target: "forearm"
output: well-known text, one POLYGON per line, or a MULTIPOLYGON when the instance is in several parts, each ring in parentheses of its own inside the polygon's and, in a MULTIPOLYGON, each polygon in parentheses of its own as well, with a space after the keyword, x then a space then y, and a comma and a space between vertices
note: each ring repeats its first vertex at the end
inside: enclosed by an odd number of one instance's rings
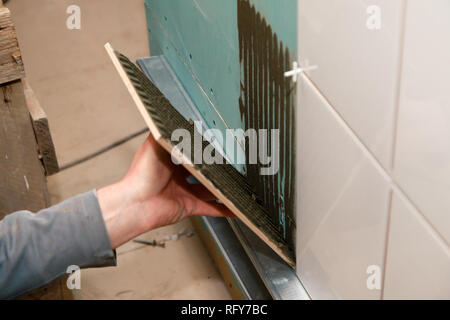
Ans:
POLYGON ((137 191, 133 189, 132 185, 125 180, 122 180, 117 183, 102 188, 97 191, 99 204, 101 209, 112 248, 115 249, 143 233, 158 227, 158 222, 157 205, 151 205, 149 200, 143 201, 138 200, 137 191))
POLYGON ((139 212, 142 211, 141 205, 137 202, 132 201, 131 197, 127 195, 127 190, 123 188, 123 184, 121 182, 108 186, 98 190, 98 196, 99 202, 112 248, 116 248, 132 239, 143 232, 141 226, 139 212))
POLYGON ((100 207, 98 203, 95 191, 75 197, 53 207, 43 210, 36 214, 25 211, 20 211, 5 217, 0 223, 0 298, 11 298, 44 285, 64 274, 69 266, 76 265, 80 267, 95 267, 116 265, 116 260, 108 236, 100 207))
POLYGON ((13 297, 43 285, 65 273, 69 266, 75 265, 81 267, 105 266, 116 265, 114 249, 143 233, 157 228, 175 223, 193 215, 232 216, 231 212, 206 201, 213 200, 212 195, 205 189, 196 188, 186 183, 187 172, 171 163, 169 154, 164 151, 150 135, 138 152, 127 175, 117 183, 89 193, 75 197, 51 208, 43 210, 35 215, 25 211, 18 212, 8 216, 0 223, 0 298, 13 297))

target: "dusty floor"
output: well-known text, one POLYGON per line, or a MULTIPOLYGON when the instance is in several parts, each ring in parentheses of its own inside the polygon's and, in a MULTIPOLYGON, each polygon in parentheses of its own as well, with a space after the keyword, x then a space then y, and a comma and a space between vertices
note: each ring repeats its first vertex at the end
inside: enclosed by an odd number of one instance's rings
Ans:
MULTIPOLYGON (((148 50, 143 0, 76 0, 81 9, 81 30, 70 30, 66 29, 67 9, 75 1, 59 0, 10 0, 7 5, 12 12, 18 35, 28 79, 48 116, 60 164, 68 163, 145 127, 144 123, 114 69, 103 48, 104 43, 109 42, 133 59, 149 55, 148 50)), ((229 294, 223 281, 197 235, 168 243, 166 249, 154 248, 130 242, 118 250, 118 267, 114 268, 84 270, 82 274, 82 289, 74 294, 79 299, 230 299, 229 294)), ((97 158, 49 178, 48 183, 52 201, 57 202, 76 194, 114 182, 125 173, 135 152, 146 136, 141 136, 97 158)), ((143 236, 144 239, 158 239, 177 232, 183 228, 192 229, 190 222, 186 221, 177 225, 156 230, 143 236)))

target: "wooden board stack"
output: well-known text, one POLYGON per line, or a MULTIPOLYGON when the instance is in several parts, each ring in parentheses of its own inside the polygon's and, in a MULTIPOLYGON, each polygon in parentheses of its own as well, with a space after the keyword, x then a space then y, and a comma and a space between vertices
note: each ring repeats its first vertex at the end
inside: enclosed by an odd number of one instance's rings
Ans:
POLYGON ((5 7, 0 6, 0 83, 4 83, 23 78, 25 75, 24 65, 22 59, 20 51, 16 33, 9 9, 5 7))

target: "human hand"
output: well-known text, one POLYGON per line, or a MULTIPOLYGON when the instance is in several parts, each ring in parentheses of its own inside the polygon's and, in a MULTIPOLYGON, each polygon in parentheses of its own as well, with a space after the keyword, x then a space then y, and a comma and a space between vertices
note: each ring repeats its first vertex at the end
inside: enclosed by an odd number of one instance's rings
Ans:
POLYGON ((99 189, 97 193, 99 202, 113 249, 118 247, 144 232, 178 222, 188 217, 198 215, 220 217, 234 215, 223 206, 215 203, 207 202, 216 198, 200 184, 194 185, 189 184, 186 180, 190 175, 181 165, 176 165, 172 163, 170 154, 163 149, 151 134, 138 151, 128 172, 124 178, 115 184, 99 189))

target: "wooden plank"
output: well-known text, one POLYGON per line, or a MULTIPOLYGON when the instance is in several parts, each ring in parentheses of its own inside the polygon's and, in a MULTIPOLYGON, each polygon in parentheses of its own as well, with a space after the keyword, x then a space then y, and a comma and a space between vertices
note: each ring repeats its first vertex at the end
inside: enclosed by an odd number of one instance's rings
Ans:
POLYGON ((14 25, 12 21, 9 9, 5 7, 0 7, 0 84, 1 84, 23 78, 25 76, 25 72, 14 25))
POLYGON ((54 281, 46 286, 33 291, 19 298, 21 300, 73 300, 73 296, 71 291, 67 287, 66 283, 68 276, 63 276, 63 277, 54 281))
POLYGON ((37 154, 37 145, 32 125, 26 104, 24 95, 22 82, 19 80, 7 85, 0 86, 0 198, 0 218, 12 212, 23 209, 29 210, 35 212, 45 207, 49 204, 47 186, 43 168, 37 154))
MULTIPOLYGON (((25 99, 23 84, 19 79, 25 77, 24 68, 14 28, 9 10, 4 7, 0 1, 0 220, 6 215, 16 211, 25 209, 36 212, 50 205, 44 170, 38 156, 38 149, 33 127, 25 99)), ((20 299, 37 300, 74 299, 66 284, 67 275, 43 287, 21 297, 20 299)))
POLYGON ((43 110, 34 92, 28 83, 26 79, 23 79, 25 97, 28 109, 30 113, 35 134, 41 159, 45 170, 45 174, 48 176, 59 172, 59 167, 56 155, 56 153, 52 138, 46 113, 43 110))
MULTIPOLYGON (((18 80, 0 86, 0 220, 6 215, 19 210, 28 210, 36 212, 50 205, 44 170, 38 156, 38 148, 32 124, 26 103, 22 81, 18 80)), ((71 294, 65 285, 67 277, 63 277, 42 288, 25 295, 21 299, 41 300, 54 299, 72 299, 71 294)))
MULTIPOLYGON (((291 266, 295 266, 294 258, 292 254, 288 254, 284 244, 279 240, 275 241, 273 237, 263 230, 254 220, 249 218, 249 215, 241 211, 229 198, 224 195, 223 191, 218 189, 211 180, 207 178, 203 172, 195 167, 185 154, 176 152, 172 153, 174 147, 171 141, 164 137, 155 121, 148 111, 135 87, 128 76, 120 61, 111 45, 108 43, 105 48, 127 89, 149 128, 153 136, 164 149, 173 155, 177 156, 180 163, 195 177, 231 211, 240 219, 257 235, 291 266)), ((249 202, 249 207, 254 204, 249 202)), ((155 97, 158 99, 161 97, 155 97)))

